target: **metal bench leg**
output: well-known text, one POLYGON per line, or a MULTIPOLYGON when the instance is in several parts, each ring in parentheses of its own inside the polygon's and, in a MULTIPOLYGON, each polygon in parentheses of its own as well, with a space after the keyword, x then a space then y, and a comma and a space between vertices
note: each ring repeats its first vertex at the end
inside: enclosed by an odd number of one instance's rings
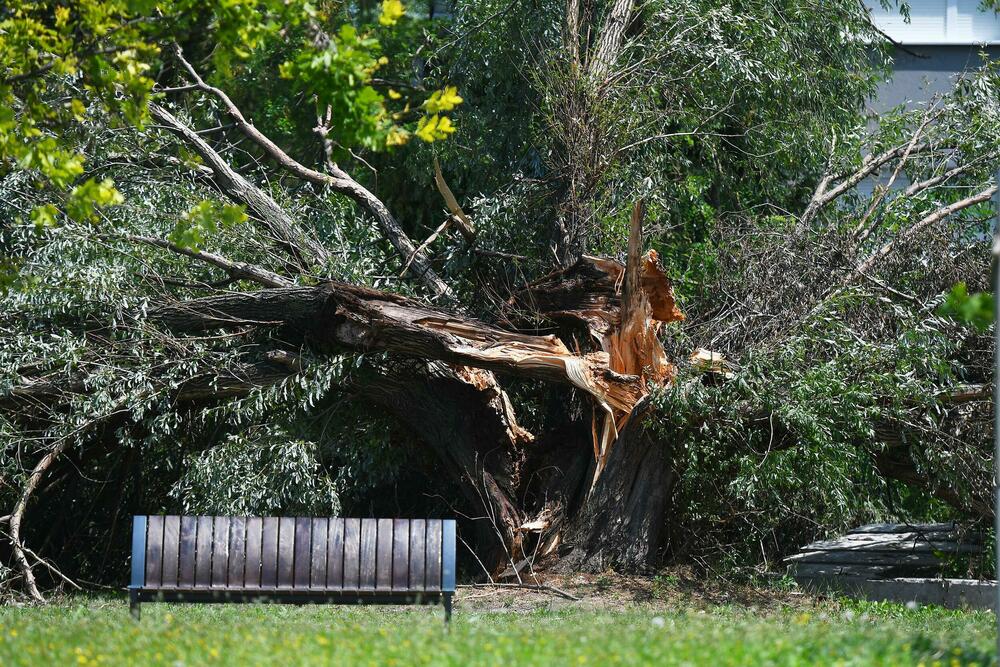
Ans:
POLYGON ((449 593, 445 593, 443 597, 443 602, 445 614, 445 619, 446 627, 450 628, 450 624, 452 615, 452 602, 453 594, 449 593))
POLYGON ((139 598, 139 591, 135 589, 130 589, 129 593, 130 597, 130 614, 136 621, 140 621, 141 611, 141 604, 139 598))

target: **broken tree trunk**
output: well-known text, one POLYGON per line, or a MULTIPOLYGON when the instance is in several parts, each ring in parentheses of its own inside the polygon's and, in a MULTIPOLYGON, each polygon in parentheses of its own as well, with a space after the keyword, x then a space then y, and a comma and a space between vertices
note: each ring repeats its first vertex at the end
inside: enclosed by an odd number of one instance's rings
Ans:
POLYGON ((660 439, 655 430, 644 425, 640 419, 633 419, 623 431, 605 462, 604 471, 593 487, 584 505, 568 523, 563 539, 568 551, 559 568, 563 570, 600 572, 610 567, 626 572, 645 572, 654 567, 660 560, 667 523, 669 506, 679 475, 672 458, 669 445, 660 439))
MULTIPOLYGON (((647 394, 650 386, 662 386, 672 382, 675 372, 658 337, 662 324, 685 319, 676 305, 672 288, 654 250, 642 254, 642 227, 645 207, 640 200, 633 209, 626 265, 607 259, 585 256, 569 269, 555 272, 536 282, 512 299, 510 305, 516 310, 528 310, 568 326, 567 337, 583 332, 588 342, 607 355, 607 373, 620 377, 636 378, 640 398, 647 394)), ((595 467, 592 481, 595 485, 606 466, 612 446, 632 415, 637 401, 628 406, 600 404, 605 413, 594 421, 593 436, 595 467)))
MULTIPOLYGON (((214 401, 280 380, 302 369, 293 350, 302 345, 320 353, 341 351, 382 352, 413 361, 396 365, 410 371, 366 379, 350 387, 354 394, 382 404, 434 452, 446 472, 465 494, 466 510, 485 517, 478 540, 485 565, 494 572, 538 555, 556 555, 573 546, 576 559, 588 568, 598 563, 635 569, 649 564, 659 550, 663 516, 673 482, 666 454, 641 427, 634 410, 653 387, 670 383, 674 373, 657 336, 662 323, 682 318, 655 253, 641 254, 642 208, 634 212, 627 263, 589 257, 528 287, 514 302, 537 316, 571 325, 574 331, 564 336, 526 334, 452 313, 403 296, 330 280, 314 286, 276 286, 245 293, 227 293, 158 305, 148 311, 148 322, 177 335, 215 330, 272 330, 284 349, 244 359, 246 371, 230 377, 209 370, 174 390, 177 400, 214 401), (552 392, 562 414, 568 402, 575 406, 563 429, 533 436, 518 425, 512 406, 493 372, 579 389, 579 393, 552 392)), ((0 403, 68 399, 76 390, 41 379, 28 381, 0 403)))

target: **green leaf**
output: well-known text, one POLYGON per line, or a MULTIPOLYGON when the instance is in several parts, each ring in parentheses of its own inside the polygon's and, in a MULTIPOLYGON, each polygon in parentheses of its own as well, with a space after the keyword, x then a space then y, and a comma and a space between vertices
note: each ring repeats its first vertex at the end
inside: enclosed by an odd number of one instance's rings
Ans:
POLYGON ((959 282, 953 287, 944 303, 940 306, 938 313, 942 315, 975 327, 979 331, 986 331, 994 323, 994 299, 992 293, 977 293, 969 295, 965 282, 959 282))

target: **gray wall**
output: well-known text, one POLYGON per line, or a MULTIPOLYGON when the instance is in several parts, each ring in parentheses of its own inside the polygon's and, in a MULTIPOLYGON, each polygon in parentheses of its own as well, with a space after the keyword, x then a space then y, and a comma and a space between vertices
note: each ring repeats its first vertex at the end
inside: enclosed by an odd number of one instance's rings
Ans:
POLYGON ((1000 46, 920 46, 906 47, 911 51, 923 57, 918 57, 897 49, 893 55, 894 73, 891 81, 880 86, 878 98, 871 103, 873 110, 881 112, 898 105, 926 101, 935 93, 944 93, 953 89, 956 78, 961 72, 978 67, 983 63, 979 52, 985 51, 989 60, 1000 59, 1000 46))

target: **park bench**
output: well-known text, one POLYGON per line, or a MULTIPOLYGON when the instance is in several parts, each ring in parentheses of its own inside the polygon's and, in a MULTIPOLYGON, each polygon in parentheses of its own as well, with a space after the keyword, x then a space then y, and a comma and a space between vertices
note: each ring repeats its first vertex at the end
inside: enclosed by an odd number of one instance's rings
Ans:
POLYGON ((456 529, 455 520, 197 516, 134 516, 129 611, 138 620, 141 602, 252 602, 263 601, 300 604, 382 604, 443 603, 446 621, 450 621, 455 582, 456 529))

